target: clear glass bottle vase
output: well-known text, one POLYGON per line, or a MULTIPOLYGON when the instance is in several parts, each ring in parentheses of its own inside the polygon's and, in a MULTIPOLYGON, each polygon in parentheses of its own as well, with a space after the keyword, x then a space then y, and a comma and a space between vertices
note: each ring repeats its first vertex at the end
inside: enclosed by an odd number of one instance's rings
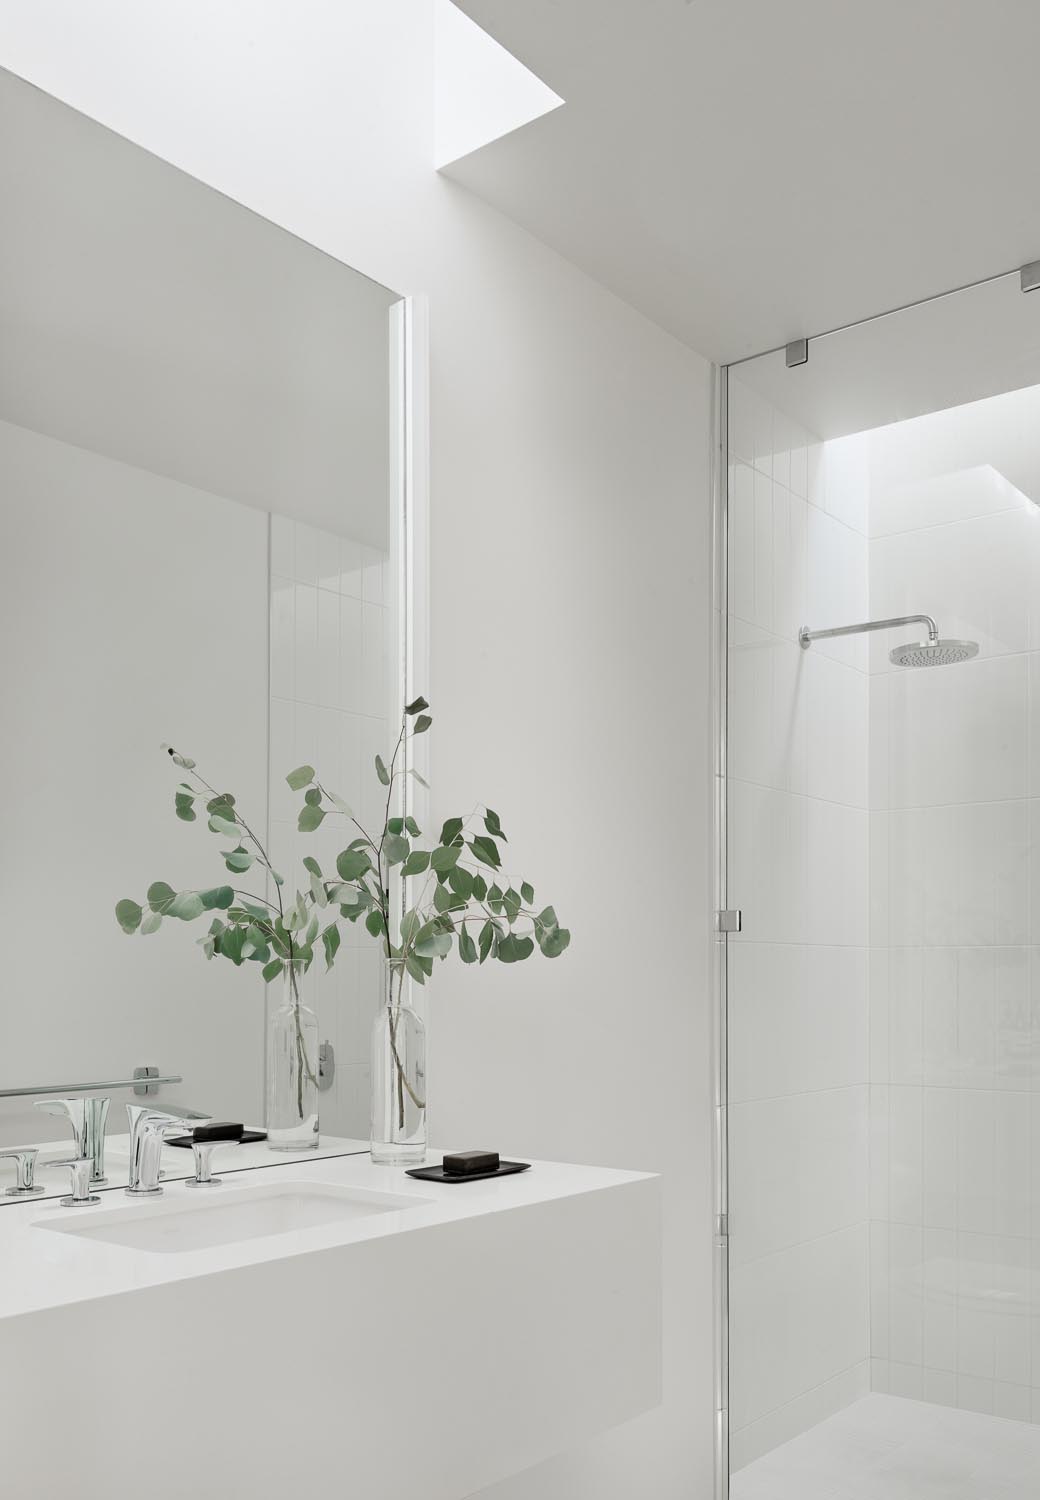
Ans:
POLYGON ((301 1000, 302 967, 287 970, 282 1003, 269 1014, 267 1034, 266 1124, 269 1148, 275 1151, 298 1152, 317 1148, 319 1141, 318 1091, 319 1037, 317 1016, 301 1000))
POLYGON ((371 1069, 371 1121, 370 1144, 373 1163, 410 1166, 424 1162, 427 1146, 426 1102, 427 1096, 425 1025, 411 1007, 400 966, 387 963, 384 968, 384 979, 380 1006, 373 1023, 371 1069))

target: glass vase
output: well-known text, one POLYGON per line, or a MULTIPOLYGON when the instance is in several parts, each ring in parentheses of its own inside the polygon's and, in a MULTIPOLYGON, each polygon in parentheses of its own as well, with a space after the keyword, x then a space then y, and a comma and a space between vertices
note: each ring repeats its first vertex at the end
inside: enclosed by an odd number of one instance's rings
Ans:
POLYGON ((398 966, 386 965, 381 1003, 372 1027, 370 1156, 376 1164, 412 1166, 424 1162, 427 1146, 426 1101, 426 1045, 424 1024, 408 1001, 404 977, 398 966))
POLYGON ((269 1148, 274 1151, 299 1152, 317 1148, 319 1141, 318 1088, 319 1035, 317 1016, 300 1000, 302 971, 291 967, 286 976, 282 1002, 269 1016, 267 1036, 266 1123, 269 1148))

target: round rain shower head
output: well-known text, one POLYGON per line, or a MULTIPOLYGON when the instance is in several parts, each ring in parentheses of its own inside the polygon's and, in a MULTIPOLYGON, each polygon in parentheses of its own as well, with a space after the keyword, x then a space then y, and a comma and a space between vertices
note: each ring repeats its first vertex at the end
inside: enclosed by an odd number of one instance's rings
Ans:
POLYGON ((975 657, 979 649, 978 644, 974 642, 949 639, 936 639, 899 645, 890 652, 890 660, 894 665, 912 668, 938 666, 960 663, 975 657))

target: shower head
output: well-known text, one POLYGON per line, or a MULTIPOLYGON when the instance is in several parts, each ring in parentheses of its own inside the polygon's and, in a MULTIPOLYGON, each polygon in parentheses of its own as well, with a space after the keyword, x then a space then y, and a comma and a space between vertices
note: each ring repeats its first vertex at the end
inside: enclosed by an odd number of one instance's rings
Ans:
POLYGON ((890 651, 890 660, 894 665, 909 667, 939 666, 963 662, 977 655, 979 648, 976 642, 940 638, 935 620, 929 615, 909 615, 813 631, 803 625, 798 636, 801 647, 806 650, 814 640, 848 636, 896 628, 911 624, 924 624, 927 629, 927 637, 924 641, 907 643, 890 651))
POLYGON ((923 642, 910 642, 896 647, 890 653, 890 660, 894 665, 911 668, 938 666, 960 663, 977 656, 979 648, 976 642, 948 639, 931 638, 923 642))

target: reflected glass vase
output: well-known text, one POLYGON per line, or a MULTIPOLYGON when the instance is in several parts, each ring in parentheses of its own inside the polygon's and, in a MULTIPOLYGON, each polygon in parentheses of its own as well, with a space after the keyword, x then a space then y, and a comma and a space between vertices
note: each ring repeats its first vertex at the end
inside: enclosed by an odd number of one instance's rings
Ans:
POLYGON ((399 966, 385 965, 381 1003, 373 1024, 371 1066, 371 1121, 370 1142, 372 1162, 380 1164, 411 1166, 423 1163, 427 1150, 426 1097, 426 1041, 424 1024, 409 1003, 399 966))
POLYGON ((294 968, 286 974, 282 1003, 269 1015, 267 1037, 266 1124, 269 1148, 274 1151, 299 1152, 317 1148, 319 1140, 318 1092, 319 1036, 317 1016, 301 1000, 302 969, 294 968))

